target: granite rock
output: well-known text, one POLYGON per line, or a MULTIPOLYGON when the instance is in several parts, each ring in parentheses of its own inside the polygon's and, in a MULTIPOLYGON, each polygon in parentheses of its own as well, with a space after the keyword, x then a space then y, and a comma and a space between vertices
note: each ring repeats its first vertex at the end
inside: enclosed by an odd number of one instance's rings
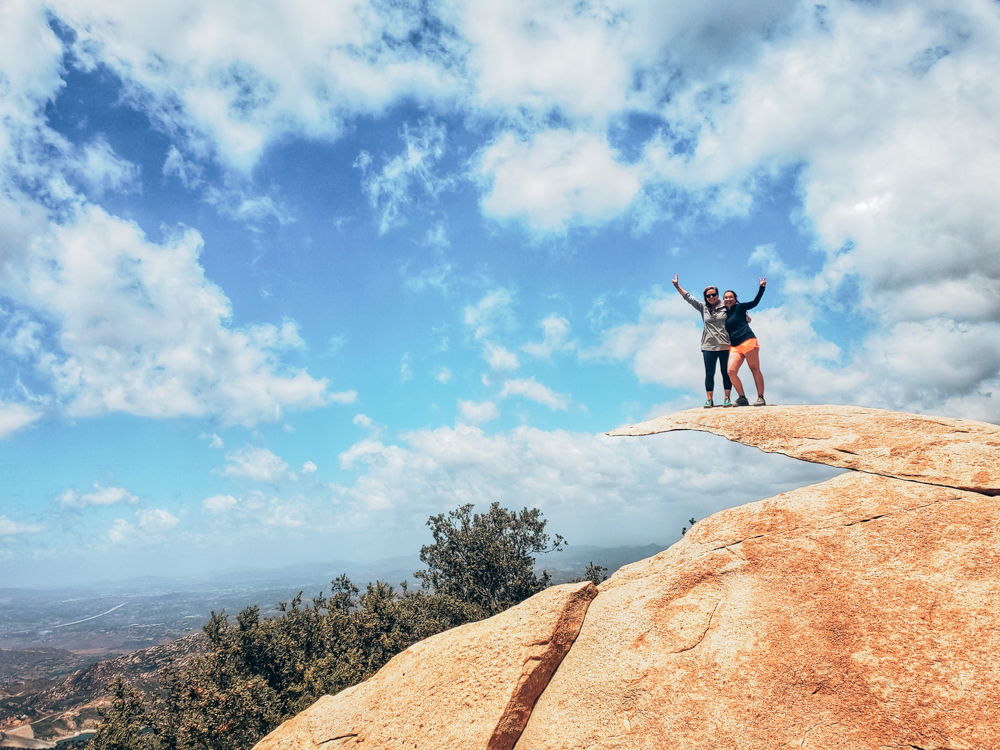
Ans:
POLYGON ((675 748, 746 750, 797 747, 836 749, 887 748, 1000 748, 1000 503, 979 494, 863 474, 844 474, 827 482, 715 514, 697 525, 677 544, 657 556, 623 568, 601 586, 576 642, 536 705, 516 750, 675 748))
POLYGON ((991 495, 1000 494, 1000 427, 975 421, 923 416, 875 409, 836 405, 814 406, 809 405, 702 409, 686 410, 608 432, 613 436, 640 436, 680 430, 696 430, 710 432, 767 452, 781 453, 801 460, 930 484, 960 488, 991 495))
POLYGON ((360 748, 373 750, 467 748, 510 750, 519 737, 534 704, 578 634, 586 612, 597 591, 591 582, 554 586, 490 619, 453 629, 419 642, 395 657, 370 679, 333 696, 326 696, 272 732, 254 747, 258 750, 298 750, 360 748))

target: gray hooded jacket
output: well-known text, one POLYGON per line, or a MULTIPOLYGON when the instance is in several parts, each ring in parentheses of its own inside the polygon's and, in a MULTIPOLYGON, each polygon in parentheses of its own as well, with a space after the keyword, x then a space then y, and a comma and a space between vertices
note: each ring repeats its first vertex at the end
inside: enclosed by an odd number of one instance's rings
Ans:
POLYGON ((708 310, 704 302, 695 298, 689 293, 684 293, 683 298, 702 314, 704 325, 701 343, 701 351, 722 351, 730 349, 730 340, 725 325, 727 317, 726 307, 720 303, 714 312, 708 310))

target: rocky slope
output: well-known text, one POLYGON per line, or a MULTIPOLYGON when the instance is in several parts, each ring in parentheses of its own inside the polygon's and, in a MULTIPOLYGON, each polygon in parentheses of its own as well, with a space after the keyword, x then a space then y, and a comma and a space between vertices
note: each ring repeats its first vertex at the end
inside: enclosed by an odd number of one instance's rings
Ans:
POLYGON ((151 690, 159 684, 157 672, 172 661, 184 662, 205 649, 206 640, 203 633, 198 632, 167 643, 151 647, 111 659, 103 660, 71 674, 62 680, 49 683, 42 690, 24 692, 0 698, 0 729, 8 729, 30 723, 35 727, 35 736, 44 739, 55 739, 72 734, 84 726, 94 724, 99 716, 94 709, 110 700, 108 688, 119 675, 140 690, 151 690))
MULTIPOLYGON (((623 568, 599 587, 571 648, 543 689, 520 736, 494 745, 497 709, 524 672, 524 647, 538 637, 531 628, 498 617, 446 633, 450 649, 413 647, 350 695, 325 698, 259 743, 258 750, 334 747, 397 748, 481 748, 517 745, 518 750, 581 748, 894 748, 995 750, 1000 745, 1000 501, 990 495, 1000 491, 1000 430, 992 425, 832 406, 687 411, 613 433, 644 434, 679 429, 704 429, 767 450, 857 470, 823 483, 719 513, 697 524, 678 544, 651 558, 623 568), (489 670, 500 652, 507 656, 498 670, 489 670)), ((534 619, 552 623, 562 612, 550 589, 520 606, 535 609, 534 619)))
POLYGON ((442 748, 469 747, 510 750, 522 732, 533 705, 579 633, 587 608, 598 592, 591 582, 556 585, 491 619, 450 630, 422 641, 395 657, 371 679, 333 696, 326 696, 298 716, 282 725, 256 746, 261 750, 282 750, 301 747, 409 748, 418 737, 424 745, 442 748))

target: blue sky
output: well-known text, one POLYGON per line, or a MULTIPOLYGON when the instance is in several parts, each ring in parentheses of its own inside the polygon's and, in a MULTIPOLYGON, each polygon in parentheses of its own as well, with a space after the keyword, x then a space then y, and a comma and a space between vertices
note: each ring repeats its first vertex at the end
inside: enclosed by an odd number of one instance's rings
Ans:
POLYGON ((995 205, 1000 179, 1000 7, 994 2, 683 3, 651 1, 219 2, 6 1, 0 11, 0 585, 29 585, 412 554, 427 540, 426 517, 467 502, 539 507, 571 544, 669 544, 688 519, 830 476, 830 472, 694 434, 614 441, 601 434, 620 424, 702 403, 698 318, 669 286, 674 272, 694 292, 711 283, 749 297, 764 274, 769 290, 754 318, 770 402, 845 403, 1000 421, 1000 220, 995 205))

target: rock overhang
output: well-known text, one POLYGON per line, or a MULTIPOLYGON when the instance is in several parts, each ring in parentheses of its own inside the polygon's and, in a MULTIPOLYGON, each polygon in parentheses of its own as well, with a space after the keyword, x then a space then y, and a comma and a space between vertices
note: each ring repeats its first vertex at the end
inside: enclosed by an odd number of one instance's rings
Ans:
POLYGON ((709 432, 763 451, 782 454, 805 461, 911 481, 949 487, 991 495, 1000 495, 1000 426, 967 420, 923 416, 861 407, 833 405, 792 405, 743 408, 689 409, 610 431, 609 436, 643 436, 675 431, 692 430, 709 432))

